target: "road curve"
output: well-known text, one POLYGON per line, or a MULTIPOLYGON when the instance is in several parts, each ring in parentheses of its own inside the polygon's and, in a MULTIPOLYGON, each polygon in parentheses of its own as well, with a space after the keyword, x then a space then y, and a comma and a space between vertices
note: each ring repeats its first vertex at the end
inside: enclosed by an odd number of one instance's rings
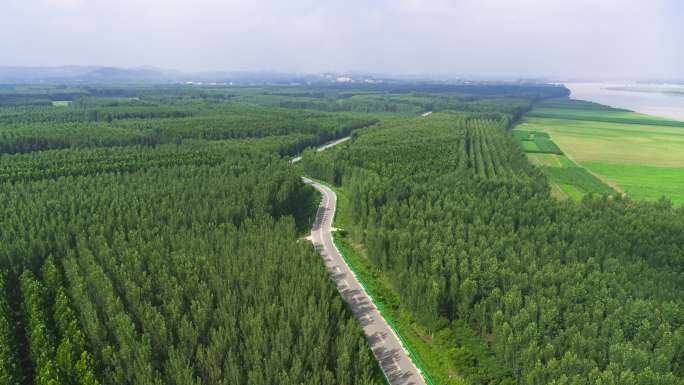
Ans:
POLYGON ((339 252, 333 242, 332 235, 332 227, 333 219, 336 208, 336 195, 330 188, 303 177, 304 183, 311 185, 321 193, 321 200, 311 234, 311 239, 317 251, 319 251, 325 262, 327 268, 336 284, 339 291, 343 298, 349 305, 362 327, 377 360, 390 385, 425 385, 425 381, 402 345, 398 337, 384 319, 339 252))

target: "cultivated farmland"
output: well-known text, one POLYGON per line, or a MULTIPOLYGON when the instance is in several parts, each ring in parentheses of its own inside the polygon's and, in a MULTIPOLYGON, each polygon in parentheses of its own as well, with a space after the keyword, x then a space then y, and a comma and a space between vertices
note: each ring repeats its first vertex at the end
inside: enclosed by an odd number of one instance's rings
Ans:
POLYGON ((516 129, 511 132, 515 138, 519 140, 531 163, 538 166, 547 176, 551 184, 551 191, 554 196, 560 199, 571 198, 579 201, 587 193, 612 194, 617 192, 596 176, 563 155, 562 151, 553 141, 548 133, 541 131, 532 131, 516 129))
POLYGON ((614 183, 634 199, 656 200, 663 196, 678 204, 684 203, 684 132, 684 123, 607 107, 592 103, 563 99, 555 99, 541 104, 530 113, 526 121, 525 130, 545 132, 549 134, 565 154, 583 167, 598 175, 609 184, 614 183))

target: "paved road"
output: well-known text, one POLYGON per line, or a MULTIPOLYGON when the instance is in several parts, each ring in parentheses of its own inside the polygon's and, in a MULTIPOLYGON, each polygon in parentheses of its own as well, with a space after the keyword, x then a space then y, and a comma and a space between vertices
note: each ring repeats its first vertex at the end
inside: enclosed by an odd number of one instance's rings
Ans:
MULTIPOLYGON (((316 149, 317 152, 320 152, 337 145, 346 141, 350 139, 351 137, 352 136, 348 136, 328 143, 316 149)), ((302 156, 297 156, 291 160, 291 163, 296 163, 302 160, 302 156)))
POLYGON ((395 385, 424 385, 425 381, 419 371, 412 362, 397 336, 383 318, 369 297, 347 265, 332 241, 332 226, 336 205, 336 195, 331 189, 303 177, 304 182, 311 185, 321 193, 321 200, 311 234, 311 239, 315 248, 319 251, 343 298, 350 306, 356 317, 362 326, 373 352, 390 384, 395 385))

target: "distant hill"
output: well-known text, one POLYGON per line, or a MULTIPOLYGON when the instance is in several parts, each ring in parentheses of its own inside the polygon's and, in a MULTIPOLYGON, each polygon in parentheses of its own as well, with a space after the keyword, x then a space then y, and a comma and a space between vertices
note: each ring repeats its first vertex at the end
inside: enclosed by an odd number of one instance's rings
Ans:
POLYGON ((181 83, 196 85, 224 85, 247 86, 284 85, 329 85, 347 87, 385 85, 389 84, 405 86, 407 90, 415 90, 415 86, 420 85, 422 91, 426 91, 425 86, 429 86, 434 92, 436 87, 442 90, 444 86, 463 85, 501 85, 545 83, 539 79, 470 79, 459 77, 436 77, 412 75, 388 75, 357 72, 330 72, 314 74, 292 73, 269 71, 219 71, 185 72, 148 66, 129 68, 124 68, 109 66, 70 66, 42 67, 0 66, 0 85, 31 84, 89 85, 98 84, 135 84, 146 83, 150 84, 181 83))
POLYGON ((178 81, 181 76, 179 72, 163 70, 152 67, 124 68, 89 66, 32 67, 0 67, 0 83, 6 84, 43 83, 131 83, 148 82, 161 83, 178 81))
POLYGON ((148 67, 124 68, 105 66, 14 67, 7 66, 0 66, 0 84, 91 84, 172 83, 182 83, 204 85, 240 85, 244 86, 312 84, 336 84, 340 83, 373 84, 384 82, 380 78, 369 75, 325 74, 296 74, 267 71, 210 71, 191 73, 148 67))
POLYGON ((301 75, 262 71, 244 72, 219 71, 192 73, 185 73, 178 71, 161 69, 154 67, 123 68, 98 66, 69 66, 47 67, 18 67, 0 66, 0 84, 37 84, 41 83, 56 84, 139 83, 176 83, 209 84, 257 85, 272 84, 301 84, 325 82, 334 82, 335 78, 318 75, 301 75))

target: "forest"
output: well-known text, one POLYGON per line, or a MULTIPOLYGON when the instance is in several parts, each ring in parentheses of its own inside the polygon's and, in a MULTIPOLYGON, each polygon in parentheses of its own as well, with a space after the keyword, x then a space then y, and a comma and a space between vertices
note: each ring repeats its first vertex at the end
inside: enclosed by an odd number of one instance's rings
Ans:
POLYGON ((347 194, 348 234, 366 249, 370 264, 387 277, 400 302, 419 326, 438 336, 442 330, 467 330, 485 346, 485 353, 470 351, 455 338, 443 356, 458 348, 457 375, 467 384, 684 384, 684 212, 665 200, 645 204, 615 195, 589 194, 579 202, 557 200, 551 195, 547 176, 527 159, 511 129, 538 101, 568 96, 563 86, 517 84, 410 84, 267 87, 152 85, 104 86, 6 86, 0 94, 0 222, 0 383, 9 385, 228 384, 381 384, 385 382, 357 321, 341 299, 318 254, 303 238, 310 228, 319 197, 299 180, 302 173, 327 181, 347 194), (351 134, 345 147, 316 153, 307 149, 351 134), (304 150, 303 165, 294 166, 288 161, 304 150))
POLYGON ((546 176, 526 160, 518 140, 506 130, 510 112, 502 108, 500 117, 450 109, 425 118, 412 117, 381 124, 359 133, 345 149, 323 153, 306 152, 303 163, 307 174, 335 184, 348 196, 347 229, 356 244, 364 244, 371 263, 397 294, 400 306, 409 310, 413 321, 428 330, 424 340, 465 329, 479 337, 488 350, 486 357, 453 340, 450 345, 459 352, 456 369, 466 384, 684 384, 684 210, 663 199, 657 202, 636 202, 618 195, 587 194, 580 202, 556 200, 551 194, 546 176), (484 366, 492 357, 498 365, 484 366))
POLYGON ((216 384, 380 384, 384 381, 359 325, 338 294, 317 253, 299 238, 309 229, 318 198, 283 157, 374 123, 374 118, 274 108, 234 101, 216 105, 210 99, 198 98, 188 106, 176 99, 189 97, 157 92, 152 95, 103 97, 83 89, 70 103, 51 105, 39 102, 53 94, 21 91, 25 93, 0 110, 0 197, 4 203, 0 218, 0 381, 3 385, 216 384), (37 101, 17 106, 15 101, 33 98, 37 101))

